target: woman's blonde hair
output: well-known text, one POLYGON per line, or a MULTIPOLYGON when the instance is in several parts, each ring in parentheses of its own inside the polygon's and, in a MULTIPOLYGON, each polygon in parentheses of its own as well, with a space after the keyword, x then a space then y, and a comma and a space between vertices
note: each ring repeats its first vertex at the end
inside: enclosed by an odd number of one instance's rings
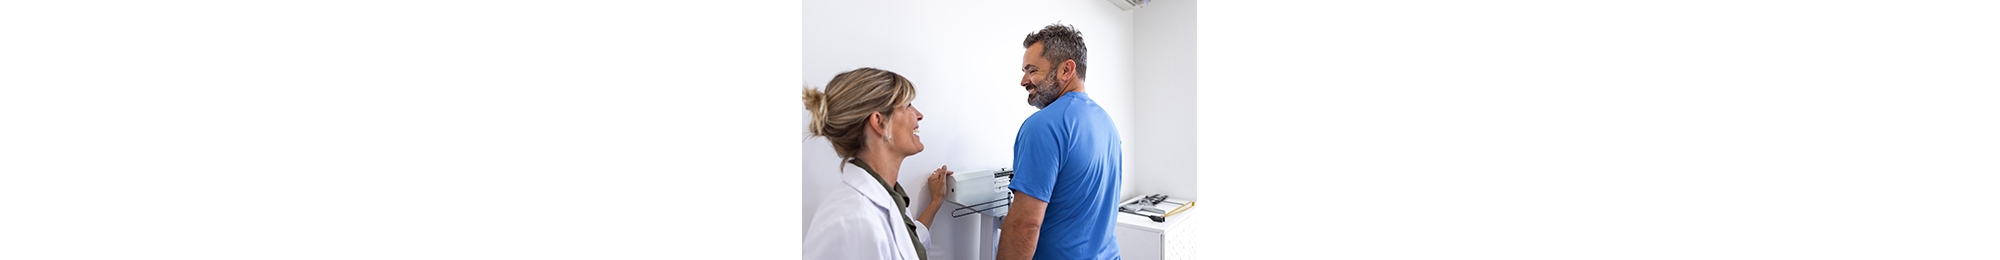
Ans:
POLYGON ((824 91, 805 88, 803 99, 805 107, 812 113, 812 119, 807 128, 813 136, 822 136, 827 138, 843 162, 853 158, 865 147, 868 117, 877 111, 883 115, 881 122, 885 124, 890 121, 890 115, 895 109, 909 104, 915 95, 913 84, 904 77, 889 71, 865 67, 837 74, 826 86, 824 91))

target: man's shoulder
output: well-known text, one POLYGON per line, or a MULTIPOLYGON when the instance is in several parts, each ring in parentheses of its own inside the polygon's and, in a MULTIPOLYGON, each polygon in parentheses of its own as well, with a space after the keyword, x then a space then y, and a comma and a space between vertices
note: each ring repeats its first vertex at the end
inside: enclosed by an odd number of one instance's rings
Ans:
POLYGON ((1051 105, 1032 114, 1023 122, 1022 127, 1025 130, 1033 128, 1047 128, 1058 127, 1067 123, 1073 115, 1069 113, 1065 106, 1051 105))
POLYGON ((1064 118, 1066 124, 1071 124, 1074 131, 1111 131, 1115 132, 1116 127, 1109 113, 1094 100, 1084 96, 1084 98, 1079 98, 1067 103, 1060 113, 1064 118))
POLYGON ((1091 99, 1083 98, 1065 97, 1036 112, 1030 116, 1030 121, 1045 121, 1048 123, 1060 123, 1107 113, 1091 99))

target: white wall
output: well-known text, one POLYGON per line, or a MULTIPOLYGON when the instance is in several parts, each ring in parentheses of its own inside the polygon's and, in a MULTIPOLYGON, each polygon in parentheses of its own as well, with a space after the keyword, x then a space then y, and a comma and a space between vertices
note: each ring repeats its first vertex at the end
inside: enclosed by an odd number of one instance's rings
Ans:
POLYGON ((1134 9, 1136 83, 1140 90, 1136 92, 1138 147, 1137 168, 1127 173, 1138 172, 1146 175, 1136 185, 1140 194, 1164 194, 1170 197, 1196 199, 1195 140, 1195 38, 1196 0, 1167 0, 1152 2, 1144 8, 1134 9))
MULTIPOLYGON (((912 195, 913 206, 928 203, 923 181, 929 171, 946 164, 959 173, 1011 166, 1013 138, 1023 120, 1037 109, 1025 103, 1026 93, 1019 85, 1024 36, 1057 21, 1078 27, 1090 49, 1087 91, 1112 115, 1125 142, 1125 172, 1122 195, 1130 198, 1140 177, 1134 166, 1143 155, 1135 153, 1136 144, 1133 72, 1133 12, 1121 10, 1104 0, 1006 1, 805 1, 803 8, 803 85, 821 89, 836 73, 861 67, 876 67, 907 76, 917 87, 915 106, 927 116, 920 124, 926 151, 905 160, 898 180, 912 195)), ((817 208, 818 196, 837 186, 839 161, 824 138, 809 138, 805 126, 811 115, 801 107, 800 136, 803 154, 801 227, 806 227, 817 208)), ((933 259, 972 259, 976 230, 971 221, 955 220, 942 210, 933 226, 933 259)), ((795 90, 802 86, 768 86, 795 90)))

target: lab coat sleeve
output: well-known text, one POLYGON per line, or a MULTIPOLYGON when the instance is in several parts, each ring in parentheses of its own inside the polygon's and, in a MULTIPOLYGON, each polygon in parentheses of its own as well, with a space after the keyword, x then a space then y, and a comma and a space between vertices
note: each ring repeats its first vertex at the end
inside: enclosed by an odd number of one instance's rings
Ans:
POLYGON ((886 241, 879 230, 870 230, 875 225, 869 225, 869 219, 858 218, 849 216, 823 216, 814 220, 813 225, 806 234, 803 249, 803 259, 882 259, 886 257, 885 252, 881 251, 879 241, 886 241))
MULTIPOLYGON (((931 247, 930 231, 926 225, 919 221, 914 223, 916 227, 916 234, 912 234, 917 236, 920 241, 927 251, 935 249, 936 248, 931 247)), ((913 214, 912 216, 921 216, 913 214)))

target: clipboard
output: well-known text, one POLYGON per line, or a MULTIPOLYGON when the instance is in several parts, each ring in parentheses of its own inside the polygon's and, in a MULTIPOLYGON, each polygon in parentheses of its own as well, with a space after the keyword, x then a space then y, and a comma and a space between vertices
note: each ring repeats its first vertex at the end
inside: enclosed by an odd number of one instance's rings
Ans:
POLYGON ((1167 196, 1159 194, 1155 194, 1134 198, 1125 202, 1120 205, 1119 210, 1122 214, 1130 214, 1144 216, 1155 222, 1165 222, 1166 218, 1185 211, 1193 207, 1195 201, 1173 200, 1169 200, 1167 196))

